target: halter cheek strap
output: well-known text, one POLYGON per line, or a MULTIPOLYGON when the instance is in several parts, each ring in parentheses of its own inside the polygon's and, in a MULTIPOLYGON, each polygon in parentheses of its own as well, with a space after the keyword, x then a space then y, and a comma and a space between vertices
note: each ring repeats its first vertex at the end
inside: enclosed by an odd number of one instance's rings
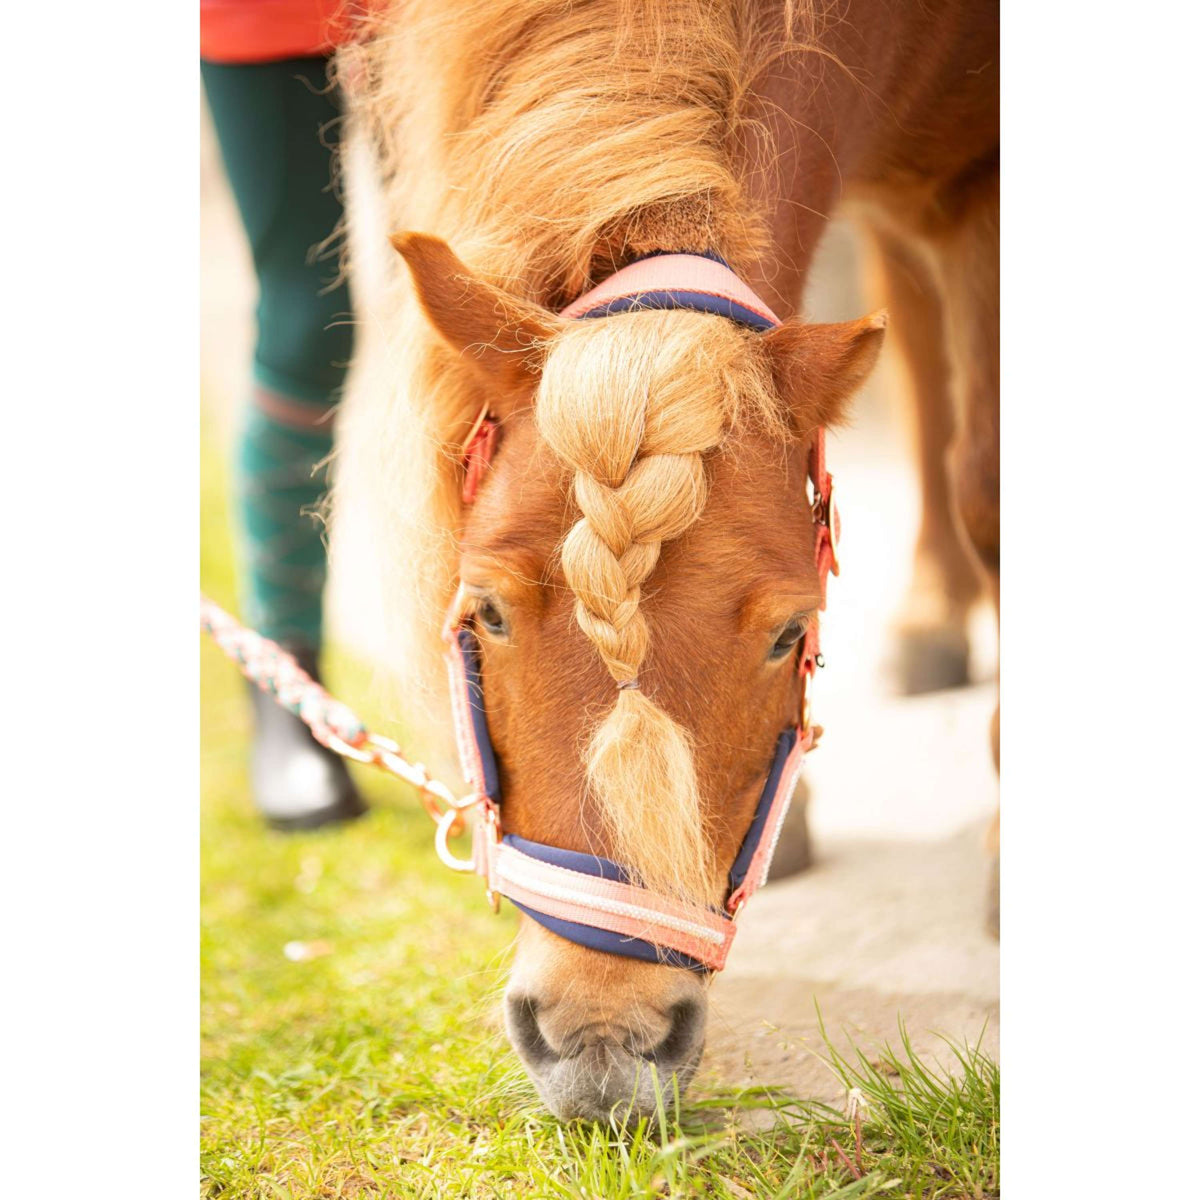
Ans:
MULTIPOLYGON (((730 870, 725 904, 719 910, 662 896, 635 883, 626 868, 603 857, 567 850, 502 833, 499 771, 487 724, 477 638, 456 597, 447 624, 447 656, 457 744, 464 775, 480 800, 483 816, 475 823, 472 869, 485 877, 492 897, 506 896, 531 918, 568 940, 606 952, 703 971, 722 970, 736 931, 736 914, 768 877, 769 867, 813 733, 808 717, 812 675, 820 662, 818 617, 814 614, 797 661, 804 682, 801 721, 781 733, 749 828, 730 870)), ((659 254, 632 263, 564 309, 564 317, 591 319, 650 309, 684 309, 717 315, 763 332, 781 323, 772 311, 719 258, 687 254, 659 254)), ((838 573, 837 546, 840 524, 833 498, 832 478, 825 469, 823 428, 816 433, 809 460, 816 560, 823 611, 828 573, 838 573)), ((463 500, 473 501, 495 446, 496 427, 484 408, 465 443, 463 500)))

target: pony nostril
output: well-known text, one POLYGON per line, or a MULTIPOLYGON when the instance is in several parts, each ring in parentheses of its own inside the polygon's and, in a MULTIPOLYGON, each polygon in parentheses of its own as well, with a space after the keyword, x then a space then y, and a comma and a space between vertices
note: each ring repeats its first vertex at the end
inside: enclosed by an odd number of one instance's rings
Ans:
POLYGON ((541 1001, 533 994, 510 991, 503 1005, 508 1036, 542 1098, 559 1119, 609 1120, 618 1112, 621 1117, 653 1115, 667 1090, 684 1093, 697 1067, 704 1046, 707 1007, 703 995, 671 1004, 641 1006, 631 999, 607 1012, 581 1011, 574 1005, 541 1001), (647 1043, 661 1031, 664 1035, 653 1047, 647 1043), (580 1016, 592 1017, 576 1026, 580 1016))
POLYGON ((530 995, 520 996, 510 995, 506 1001, 506 1014, 509 1037, 524 1060, 530 1064, 544 1065, 559 1061, 560 1057, 549 1044, 542 1033, 538 1021, 538 1004, 536 999, 530 995))
POLYGON ((689 1059, 703 1039, 704 1029, 704 1006, 693 1000, 684 1000, 674 1005, 670 1011, 671 1025, 665 1038, 645 1057, 650 1061, 669 1069, 689 1059))

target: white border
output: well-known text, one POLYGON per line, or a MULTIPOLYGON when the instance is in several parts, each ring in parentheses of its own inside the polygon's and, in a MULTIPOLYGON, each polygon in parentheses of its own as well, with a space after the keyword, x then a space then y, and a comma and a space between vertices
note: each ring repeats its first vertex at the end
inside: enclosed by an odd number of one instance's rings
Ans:
POLYGON ((158 1197, 195 1194, 198 1150, 197 564, 198 560, 198 40, 195 8, 144 2, 118 5, 23 5, 6 12, 5 307, 4 727, 6 732, 3 819, 6 1194, 158 1197))
POLYGON ((1197 874, 1196 692, 1197 390, 1192 359, 1196 280, 1196 9, 1176 3, 1139 11, 1114 4, 1006 5, 1003 21, 1003 640, 1003 911, 1002 1026, 1004 1179, 1009 1197, 1170 1195, 1186 1188, 1177 1151, 1193 1141, 1196 1121, 1195 881, 1197 874))

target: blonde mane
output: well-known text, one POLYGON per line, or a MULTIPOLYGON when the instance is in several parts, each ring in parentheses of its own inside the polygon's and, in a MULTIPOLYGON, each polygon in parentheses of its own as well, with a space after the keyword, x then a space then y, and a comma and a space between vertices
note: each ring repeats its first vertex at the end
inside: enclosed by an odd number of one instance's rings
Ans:
MULTIPOLYGON (((356 118, 383 168, 381 214, 371 238, 410 228, 444 237, 473 271, 525 300, 558 309, 632 254, 659 249, 718 250, 736 267, 747 267, 765 247, 764 206, 755 173, 768 151, 747 93, 760 65, 749 47, 775 44, 756 27, 761 5, 697 0, 405 0, 380 19, 378 34, 354 69, 366 80, 356 118)), ((573 496, 582 514, 562 546, 562 566, 577 601, 577 619, 617 684, 636 679, 650 648, 640 589, 656 566, 662 542, 680 535, 703 511, 707 489, 703 456, 719 445, 744 405, 778 423, 768 376, 749 335, 726 322, 694 313, 646 313, 571 325, 548 346, 536 403, 538 431, 574 472, 573 496)), ((453 586, 461 519, 455 460, 482 398, 473 374, 432 332, 402 271, 393 264, 381 295, 372 301, 340 429, 334 504, 370 521, 381 611, 389 616, 405 716, 423 693, 433 730, 444 736, 438 628, 453 586)), ((710 898, 716 888, 687 734, 642 690, 614 688, 614 702, 583 754, 616 854, 653 886, 710 898)), ((363 257, 361 228, 351 251, 363 257)))
POLYGON ((763 414, 773 413, 768 377, 747 332, 696 313, 644 313, 576 325, 557 338, 545 365, 535 410, 540 432, 557 454, 574 469, 573 495, 582 514, 565 539, 561 553, 564 575, 576 598, 576 618, 619 686, 614 707, 593 733, 585 755, 588 778, 618 856, 653 886, 708 897, 715 889, 714 869, 700 820, 701 806, 688 736, 637 684, 649 647, 649 631, 640 605, 642 588, 657 563, 662 543, 683 533, 700 516, 708 491, 703 455, 718 446, 744 404, 763 414))

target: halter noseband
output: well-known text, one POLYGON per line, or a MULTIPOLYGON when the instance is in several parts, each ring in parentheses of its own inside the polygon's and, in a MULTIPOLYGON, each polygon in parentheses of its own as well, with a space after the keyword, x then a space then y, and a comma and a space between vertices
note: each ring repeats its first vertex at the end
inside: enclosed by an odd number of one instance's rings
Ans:
MULTIPOLYGON (((480 644, 463 612, 461 593, 451 607, 445 632, 456 738, 463 774, 479 799, 482 816, 475 823, 472 859, 456 865, 484 876, 494 905, 504 895, 531 918, 572 942, 610 953, 704 971, 722 970, 734 937, 738 911, 765 881, 798 776, 814 737, 809 715, 812 676, 819 661, 819 621, 815 614, 806 631, 797 667, 802 677, 801 722, 782 731, 748 831, 730 869, 725 904, 719 909, 664 896, 634 883, 628 870, 611 860, 502 833, 498 762, 489 736, 482 684, 480 644)), ((562 310, 567 319, 590 319, 649 309, 683 309, 718 315, 764 333, 780 324, 774 313, 718 257, 692 254, 657 254, 633 262, 562 310)), ((813 490, 812 518, 817 530, 815 555, 823 611, 828 573, 838 574, 836 543, 840 531, 831 477, 825 468, 824 429, 816 430, 808 468, 813 490)), ((463 501, 473 501, 495 446, 497 428, 484 409, 466 441, 463 501)), ((459 817, 451 811, 447 825, 459 817)), ((450 830, 442 827, 439 842, 450 830)))

